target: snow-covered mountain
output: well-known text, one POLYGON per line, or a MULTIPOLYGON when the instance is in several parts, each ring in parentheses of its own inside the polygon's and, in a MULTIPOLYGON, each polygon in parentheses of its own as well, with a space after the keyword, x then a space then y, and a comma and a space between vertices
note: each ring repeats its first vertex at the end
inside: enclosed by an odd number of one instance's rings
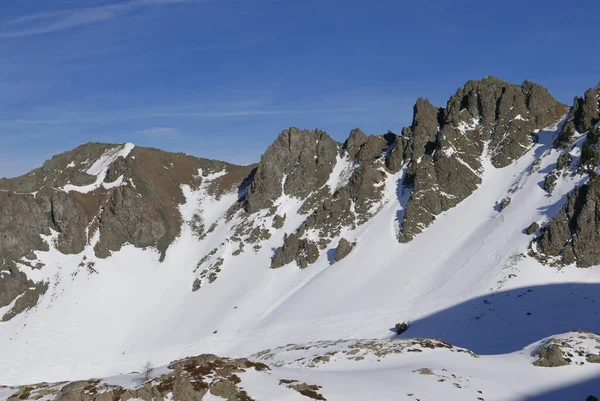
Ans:
POLYGON ((415 105, 413 123, 400 134, 366 135, 356 128, 342 145, 320 130, 285 129, 265 152, 258 165, 242 166, 129 145, 88 144, 57 156, 23 177, 0 180, 0 385, 0 399, 125 400, 129 399, 328 400, 581 400, 600 391, 600 293, 600 149, 598 87, 590 90, 570 107, 560 104, 543 88, 527 81, 520 86, 489 77, 467 83, 441 109, 420 98, 415 105), (136 374, 148 361, 156 368, 136 374), (408 329, 397 334, 398 323, 407 323, 408 329))

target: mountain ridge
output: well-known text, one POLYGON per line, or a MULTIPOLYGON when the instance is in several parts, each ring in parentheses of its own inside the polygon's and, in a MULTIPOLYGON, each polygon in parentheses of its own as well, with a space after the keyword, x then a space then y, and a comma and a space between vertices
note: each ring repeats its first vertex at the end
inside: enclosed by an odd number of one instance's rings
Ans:
MULTIPOLYGON (((412 125, 398 134, 367 135, 357 128, 339 143, 320 130, 284 129, 256 165, 240 166, 129 145, 87 144, 76 157, 60 155, 45 168, 46 181, 34 175, 0 180, 1 230, 0 252, 6 256, 0 269, 0 350, 7 355, 8 367, 0 370, 0 382, 15 384, 110 375, 135 370, 150 358, 157 366, 206 351, 228 357, 244 357, 291 343, 394 338, 389 328, 402 321, 411 323, 407 335, 460 337, 453 331, 507 323, 517 309, 522 331, 535 323, 553 330, 542 330, 544 337, 580 328, 598 332, 599 328, 589 320, 553 322, 551 314, 542 314, 536 288, 549 283, 599 282, 598 269, 571 269, 600 265, 599 255, 585 251, 595 243, 600 227, 590 216, 596 216, 596 194, 598 101, 593 89, 568 109, 534 84, 514 85, 492 78, 465 83, 442 109, 418 99, 412 125), (427 319, 464 302, 459 314, 427 319), (16 215, 29 232, 14 227, 16 215), (34 341, 43 333, 47 338, 43 345, 34 341), (511 300, 499 303, 499 293, 511 300)), ((587 304, 564 288, 560 293, 574 309, 587 304)), ((491 333, 490 342, 506 340, 508 333, 491 333)), ((531 342, 543 339, 524 334, 531 342)))

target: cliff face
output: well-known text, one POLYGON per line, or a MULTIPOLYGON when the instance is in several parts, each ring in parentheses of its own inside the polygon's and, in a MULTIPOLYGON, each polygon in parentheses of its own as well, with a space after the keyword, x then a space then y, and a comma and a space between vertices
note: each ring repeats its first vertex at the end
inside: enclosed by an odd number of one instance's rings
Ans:
MULTIPOLYGON (((225 244, 230 244, 238 255, 250 248, 257 253, 269 238, 282 232, 280 245, 274 249, 270 267, 278 268, 293 262, 302 269, 314 263, 333 242, 343 244, 338 255, 348 252, 347 240, 339 237, 372 219, 384 205, 387 182, 402 179, 402 187, 396 192, 409 194, 401 219, 395 223, 399 242, 409 242, 442 213, 468 197, 481 183, 482 157, 488 157, 496 168, 502 168, 518 158, 532 146, 538 131, 557 122, 568 110, 551 97, 544 88, 527 81, 520 86, 489 77, 478 81, 469 81, 450 98, 445 108, 433 106, 428 100, 418 99, 414 107, 412 125, 398 134, 367 135, 357 128, 351 131, 345 143, 338 143, 322 130, 285 129, 265 152, 257 166, 236 166, 228 163, 134 146, 90 143, 54 157, 39 168, 22 177, 0 180, 0 254, 3 258, 0 277, 0 308, 15 303, 3 319, 8 319, 32 306, 46 290, 47 283, 31 281, 19 266, 43 270, 35 255, 53 248, 64 254, 79 254, 87 247, 93 247, 95 257, 105 259, 128 243, 139 248, 156 248, 163 259, 173 241, 179 236, 183 223, 179 207, 187 201, 182 188, 205 188, 205 201, 238 191, 225 219, 232 225, 218 245, 198 262, 199 275, 192 286, 196 290, 218 279, 224 259, 216 255, 225 244), (303 220, 291 226, 279 209, 283 199, 297 199, 301 204, 299 212, 303 220)), ((569 123, 575 127, 586 127, 598 120, 596 88, 574 102, 569 123)), ((191 223, 200 240, 216 228, 197 215, 191 223)), ((590 139, 590 157, 594 158, 596 144, 590 139)))
POLYGON ((538 131, 555 123, 568 111, 567 107, 559 103, 543 88, 528 81, 519 86, 491 77, 478 81, 469 81, 450 98, 445 109, 433 107, 427 100, 418 100, 414 108, 413 124, 403 132, 409 143, 404 157, 408 162, 408 178, 404 183, 413 189, 402 225, 401 242, 408 242, 434 221, 436 216, 461 202, 474 191, 481 182, 482 165, 481 158, 487 150, 494 166, 498 168, 505 167, 525 153, 533 144, 532 136, 538 131))
POLYGON ((17 301, 10 313, 4 316, 5 320, 35 304, 38 298, 46 289, 44 283, 33 283, 18 267, 19 262, 41 270, 44 266, 27 263, 36 259, 35 251, 48 251, 51 245, 63 254, 79 254, 88 244, 93 244, 97 258, 106 258, 126 244, 131 244, 139 248, 154 247, 164 256, 171 242, 179 235, 182 222, 178 207, 185 202, 181 186, 197 187, 202 184, 203 175, 222 171, 222 176, 211 184, 211 193, 218 196, 237 187, 250 173, 252 166, 245 167, 147 148, 135 147, 131 144, 113 145, 90 143, 54 157, 39 168, 22 177, 0 180, 0 253, 3 257, 0 269, 5 272, 0 277, 0 307, 9 305, 13 300, 17 301))

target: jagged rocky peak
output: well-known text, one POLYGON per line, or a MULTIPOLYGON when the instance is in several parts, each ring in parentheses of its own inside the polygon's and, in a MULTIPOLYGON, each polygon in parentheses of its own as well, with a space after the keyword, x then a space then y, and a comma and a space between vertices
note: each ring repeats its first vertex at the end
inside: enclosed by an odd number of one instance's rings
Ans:
POLYGON ((572 117, 575 128, 580 132, 586 132, 594 126, 600 121, 600 84, 594 88, 591 88, 586 91, 583 97, 575 97, 572 111, 572 117))
POLYGON ((445 109, 437 108, 424 99, 419 99, 414 108, 412 127, 403 129, 403 134, 408 140, 404 156, 409 163, 404 185, 413 189, 408 200, 399 238, 400 242, 408 242, 434 221, 436 216, 454 206, 471 194, 481 182, 482 165, 481 158, 487 145, 492 164, 499 168, 506 166, 524 154, 533 145, 532 134, 555 123, 567 112, 567 108, 552 98, 546 89, 526 80, 520 87, 490 76, 481 80, 469 81, 450 98, 445 109))
POLYGON ((554 143, 558 149, 564 149, 558 158, 555 168, 549 172, 544 181, 544 188, 552 194, 558 180, 569 175, 583 177, 587 174, 589 178, 582 186, 578 187, 570 194, 566 203, 557 215, 542 229, 532 245, 532 251, 543 261, 551 264, 562 265, 574 264, 580 267, 589 267, 600 264, 600 249, 597 245, 600 235, 600 179, 597 173, 600 166, 600 127, 596 124, 600 122, 599 86, 586 90, 584 97, 576 97, 570 113, 554 143), (576 139, 582 137, 577 132, 585 136, 585 140, 575 143, 576 139))
MULTIPOLYGON (((307 216, 304 222, 292 233, 286 236, 281 247, 276 252, 271 263, 271 268, 279 268, 295 260, 298 266, 303 267, 315 262, 319 255, 340 232, 344 228, 353 228, 366 222, 377 210, 378 205, 382 200, 386 175, 400 171, 403 163, 403 156, 406 140, 391 132, 381 135, 367 135, 358 128, 352 130, 343 145, 332 142, 337 146, 328 153, 327 174, 321 178, 313 179, 310 186, 291 192, 287 191, 288 174, 283 189, 280 184, 277 191, 272 191, 269 197, 262 197, 270 201, 262 204, 263 208, 267 207, 283 193, 305 200, 299 212, 307 216), (308 238, 308 233, 319 238, 318 243, 308 238)), ((271 146, 263 158, 281 161, 280 171, 307 171, 307 167, 302 165, 297 156, 290 158, 281 156, 290 154, 288 147, 271 146), (280 157, 276 157, 272 154, 266 154, 278 150, 280 157)), ((313 131, 283 131, 284 143, 289 143, 289 135, 305 136, 310 139, 313 131)), ((310 169, 308 174, 314 174, 316 158, 311 153, 304 159, 310 169)), ((260 195, 264 185, 253 185, 248 197, 260 195)), ((281 182, 284 172, 270 177, 276 185, 281 182)), ((263 167, 262 161, 256 175, 263 167)), ((281 135, 276 142, 281 141, 281 135)), ((271 170, 265 168, 265 173, 271 170)), ((250 208, 251 213, 256 209, 250 208)))
POLYGON ((12 310, 17 313, 36 302, 39 295, 45 291, 43 284, 34 284, 18 269, 18 264, 26 264, 34 268, 42 268, 36 256, 36 251, 48 251, 51 245, 63 254, 77 254, 83 252, 86 246, 94 246, 95 257, 106 258, 126 244, 155 248, 164 256, 169 246, 181 231, 182 221, 179 206, 187 201, 181 189, 183 184, 197 189, 213 173, 220 173, 208 182, 205 190, 215 198, 225 192, 234 191, 249 174, 254 166, 236 166, 226 163, 126 144, 118 145, 91 143, 53 157, 40 168, 20 177, 0 180, 0 249, 1 260, 0 269, 11 274, 0 274, 0 307, 6 306, 22 294, 12 310))
POLYGON ((339 144, 326 133, 319 130, 302 130, 292 127, 283 131, 262 156, 247 196, 246 205, 248 212, 253 213, 265 208, 272 206, 273 202, 283 194, 301 198, 305 198, 313 191, 323 186, 327 181, 336 162, 336 158, 339 153, 339 144))
POLYGON ((453 124, 456 128, 463 123, 478 122, 481 126, 481 141, 491 139, 490 146, 491 160, 495 167, 504 167, 522 155, 532 144, 531 135, 536 131, 549 126, 557 122, 559 118, 567 113, 568 108, 554 99, 546 89, 529 81, 524 81, 521 86, 515 85, 490 76, 478 81, 469 81, 449 100, 445 116, 446 124, 453 124))
POLYGON ((403 129, 403 136, 410 139, 410 145, 406 156, 418 161, 425 154, 431 155, 437 146, 437 138, 440 125, 440 120, 443 110, 432 105, 428 99, 418 98, 413 109, 413 121, 411 127, 403 129))

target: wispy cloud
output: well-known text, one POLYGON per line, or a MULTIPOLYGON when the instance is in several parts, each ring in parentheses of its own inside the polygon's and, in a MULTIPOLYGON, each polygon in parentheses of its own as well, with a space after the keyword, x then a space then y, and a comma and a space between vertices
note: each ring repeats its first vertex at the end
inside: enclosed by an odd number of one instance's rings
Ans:
POLYGON ((54 32, 105 21, 110 20, 140 8, 161 5, 168 5, 193 2, 202 0, 133 0, 121 3, 52 12, 48 12, 26 15, 6 21, 0 23, 0 39, 15 38, 42 34, 54 32))
MULTIPOLYGON (((304 109, 274 110, 245 110, 223 111, 197 111, 199 112, 156 111, 145 113, 130 113, 126 114, 118 113, 108 113, 100 115, 82 115, 74 118, 54 119, 22 119, 0 120, 0 125, 5 124, 34 125, 54 125, 80 123, 96 123, 135 120, 139 120, 174 117, 207 118, 249 117, 280 115, 321 114, 336 114, 360 112, 373 110, 371 108, 353 107, 352 108, 314 109, 310 110, 304 109)), ((154 128, 157 129, 171 129, 169 128, 154 128)))
POLYGON ((156 127, 152 128, 148 128, 137 132, 144 136, 156 138, 168 138, 172 139, 177 138, 181 136, 181 132, 178 128, 162 127, 156 127))

